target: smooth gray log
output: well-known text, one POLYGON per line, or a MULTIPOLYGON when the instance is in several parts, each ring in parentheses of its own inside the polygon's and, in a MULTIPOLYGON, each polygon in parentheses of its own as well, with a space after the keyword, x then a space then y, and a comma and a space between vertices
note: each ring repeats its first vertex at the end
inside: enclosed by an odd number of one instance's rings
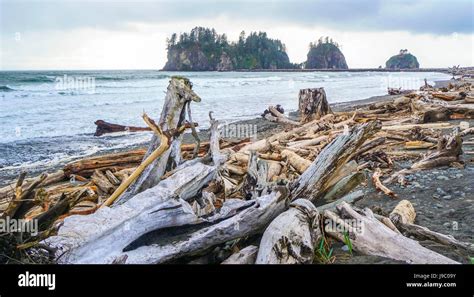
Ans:
POLYGON ((256 264, 311 264, 313 261, 315 248, 321 236, 321 231, 319 225, 319 213, 314 205, 309 200, 303 199, 299 199, 292 202, 288 210, 278 216, 266 229, 261 240, 257 257, 256 264))

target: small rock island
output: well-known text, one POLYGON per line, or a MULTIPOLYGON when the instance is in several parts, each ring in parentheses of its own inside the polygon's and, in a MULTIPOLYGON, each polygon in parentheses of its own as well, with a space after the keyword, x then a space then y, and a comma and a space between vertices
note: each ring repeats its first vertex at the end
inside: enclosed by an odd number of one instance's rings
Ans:
POLYGON ((340 47, 337 42, 334 41, 328 37, 321 37, 317 43, 310 43, 310 49, 307 55, 307 60, 305 64, 305 69, 349 69, 347 64, 344 56, 340 49, 340 47))
POLYGON ((386 68, 389 69, 419 69, 419 63, 417 59, 414 55, 410 54, 407 49, 401 49, 399 53, 399 54, 392 56, 386 63, 386 68))

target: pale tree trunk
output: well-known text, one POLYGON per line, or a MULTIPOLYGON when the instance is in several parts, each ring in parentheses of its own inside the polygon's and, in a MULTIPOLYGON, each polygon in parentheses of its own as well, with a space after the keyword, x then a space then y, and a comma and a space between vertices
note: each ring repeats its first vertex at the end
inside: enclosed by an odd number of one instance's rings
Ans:
MULTIPOLYGON (((193 101, 200 102, 200 98, 192 89, 192 84, 188 79, 179 77, 172 77, 168 86, 164 104, 159 122, 159 126, 164 133, 177 129, 184 124, 186 112, 186 105, 193 101)), ((125 192, 121 195, 115 204, 122 204, 133 196, 156 185, 160 180, 164 173, 172 169, 177 165, 175 158, 171 157, 176 154, 175 150, 180 148, 182 138, 178 137, 172 141, 177 143, 170 144, 170 148, 148 166, 141 174, 135 182, 131 184, 125 192)), ((143 159, 145 160, 148 156, 160 146, 160 138, 154 134, 149 147, 143 159)))

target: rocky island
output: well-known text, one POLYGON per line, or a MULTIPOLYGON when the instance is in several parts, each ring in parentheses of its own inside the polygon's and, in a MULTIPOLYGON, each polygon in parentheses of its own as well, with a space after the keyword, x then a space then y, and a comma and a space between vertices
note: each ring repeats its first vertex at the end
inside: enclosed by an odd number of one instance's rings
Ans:
POLYGON ((163 69, 166 71, 229 71, 241 69, 289 69, 297 67, 290 63, 284 44, 279 40, 269 38, 265 32, 252 32, 248 36, 242 31, 237 42, 228 42, 226 34, 217 34, 214 29, 199 27, 195 27, 190 33, 174 34, 167 40, 167 62, 163 69))
POLYGON ((386 63, 386 68, 389 69, 419 69, 419 64, 417 58, 413 55, 409 53, 407 49, 403 49, 401 50, 400 50, 399 54, 392 56, 386 63))
POLYGON ((321 37, 317 43, 310 43, 310 49, 307 56, 307 60, 305 64, 305 69, 349 69, 347 64, 344 56, 340 49, 338 44, 334 41, 328 37, 325 38, 321 37))

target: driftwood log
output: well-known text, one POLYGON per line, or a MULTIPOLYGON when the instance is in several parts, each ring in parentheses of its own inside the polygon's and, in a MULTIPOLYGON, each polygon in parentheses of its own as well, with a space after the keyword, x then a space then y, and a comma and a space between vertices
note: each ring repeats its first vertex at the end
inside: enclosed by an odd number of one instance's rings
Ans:
POLYGON ((371 210, 367 208, 360 213, 355 210, 346 202, 342 202, 337 208, 337 214, 329 210, 324 211, 326 233, 334 237, 344 243, 345 231, 349 235, 353 249, 363 254, 380 256, 406 262, 412 264, 458 264, 458 262, 432 251, 422 246, 416 241, 406 237, 396 232, 378 220, 371 210))
POLYGON ((291 125, 296 126, 300 126, 300 123, 292 120, 287 117, 281 112, 280 111, 278 107, 271 106, 263 113, 263 117, 268 120, 274 122, 291 125))
POLYGON ((256 264, 311 264, 313 261, 315 248, 321 236, 321 232, 319 224, 319 213, 314 205, 309 201, 305 199, 299 199, 292 202, 289 209, 277 217, 266 229, 261 240, 256 261, 256 264))
POLYGON ((228 258, 221 263, 226 265, 233 264, 255 264, 256 259, 258 251, 258 247, 253 245, 251 245, 246 247, 238 252, 233 254, 228 258))
POLYGON ((419 240, 430 240, 449 247, 450 248, 459 249, 465 251, 468 256, 474 252, 474 244, 458 241, 452 236, 439 233, 431 230, 425 227, 414 224, 416 216, 415 210, 412 204, 408 200, 404 200, 397 204, 397 205, 390 214, 389 217, 394 224, 404 235, 413 237, 419 240))
POLYGON ((71 177, 71 175, 78 175, 84 177, 89 177, 97 170, 118 170, 126 168, 135 167, 139 165, 145 154, 146 150, 142 149, 137 149, 131 151, 109 154, 106 155, 83 159, 66 164, 64 168, 64 173, 67 177, 71 177))
POLYGON ((380 123, 375 121, 355 126, 348 134, 342 134, 337 137, 320 152, 316 159, 300 177, 296 181, 292 189, 292 197, 297 198, 306 198, 314 201, 324 196, 327 192, 327 187, 331 177, 338 174, 345 164, 367 139, 377 132, 380 128, 380 123), (310 188, 306 185, 312 185, 310 188))
POLYGON ((326 95, 324 88, 316 88, 310 89, 301 89, 299 92, 299 107, 298 109, 301 116, 301 122, 306 123, 316 119, 319 119, 325 115, 332 113, 332 111, 327 100, 326 95))
POLYGON ((130 132, 147 131, 151 131, 151 129, 147 127, 143 127, 125 126, 117 124, 109 123, 105 121, 101 120, 98 120, 93 123, 98 127, 96 127, 96 131, 93 136, 101 136, 105 134, 111 133, 122 132, 130 132))
MULTIPOLYGON (((186 107, 191 101, 200 102, 200 98, 192 89, 192 84, 188 79, 180 77, 172 77, 168 86, 164 104, 158 125, 163 132, 177 130, 185 124, 186 107)), ((178 156, 178 153, 172 153, 172 149, 168 149, 145 169, 134 183, 132 183, 124 193, 120 197, 117 203, 123 203, 138 193, 153 186, 157 185, 163 175, 168 170, 170 170, 180 164, 175 164, 173 159, 169 156, 178 156)), ((149 147, 143 159, 145 159, 155 151, 160 146, 161 138, 154 134, 149 147)), ((181 138, 179 137, 172 140, 177 144, 169 144, 170 148, 180 149, 181 142, 181 138)))
POLYGON ((440 136, 438 141, 437 150, 426 155, 420 160, 416 162, 408 169, 403 169, 393 174, 388 178, 384 182, 384 184, 388 184, 404 176, 404 175, 413 173, 422 170, 438 167, 447 166, 454 162, 458 162, 462 153, 462 140, 461 133, 454 131, 453 133, 446 135, 440 136))
POLYGON ((57 235, 47 239, 46 243, 57 248, 66 254, 58 260, 65 263, 110 263, 115 257, 120 255, 127 246, 146 233, 161 228, 166 228, 199 223, 200 219, 194 214, 189 204, 184 201, 195 195, 202 187, 213 179, 215 174, 215 168, 201 163, 197 163, 192 166, 185 167, 156 186, 135 196, 126 202, 113 208, 103 207, 93 214, 86 216, 70 216, 64 220, 64 224, 59 230, 57 235))
MULTIPOLYGON (((60 259, 67 263, 109 263, 126 253, 128 257, 126 263, 162 263, 186 256, 197 255, 216 245, 235 239, 260 233, 270 224, 272 220, 287 208, 289 193, 285 188, 277 187, 270 193, 249 201, 231 199, 225 202, 218 213, 209 217, 198 217, 186 200, 196 195, 208 183, 215 178, 217 169, 192 160, 193 165, 185 166, 154 187, 135 196, 126 202, 113 208, 104 207, 90 216, 72 216, 66 219, 57 236, 48 239, 48 243, 62 251, 67 250, 66 255, 60 259), (146 236, 151 241, 147 241, 142 237, 153 231, 153 235, 146 236), (171 198, 179 196, 178 200, 171 198)), ((310 167, 315 178, 307 178, 299 180, 296 193, 308 192, 317 194, 319 180, 328 181, 346 161, 352 152, 357 150, 367 137, 379 127, 376 122, 358 125, 347 135, 339 135, 321 154, 325 156, 335 153, 331 158, 317 158, 310 167)))

